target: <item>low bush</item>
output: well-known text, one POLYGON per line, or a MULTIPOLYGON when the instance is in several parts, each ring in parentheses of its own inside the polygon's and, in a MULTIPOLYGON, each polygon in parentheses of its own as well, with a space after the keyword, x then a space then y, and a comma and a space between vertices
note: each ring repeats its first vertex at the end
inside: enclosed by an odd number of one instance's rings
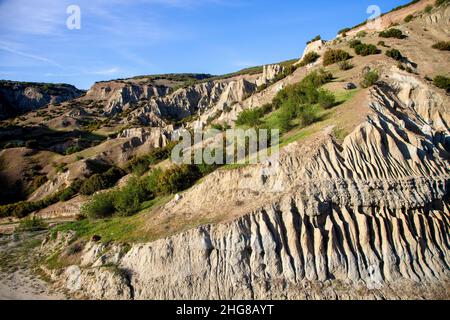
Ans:
POLYGON ((378 44, 379 45, 383 47, 387 47, 387 44, 386 46, 385 41, 379 41, 378 44))
POLYGON ((318 102, 321 107, 325 109, 328 109, 332 107, 336 104, 336 99, 333 93, 328 90, 322 89, 321 88, 318 92, 318 102))
POLYGON ((402 39, 405 37, 400 29, 392 28, 387 30, 386 30, 379 33, 379 36, 385 38, 393 38, 402 39))
POLYGON ((245 110, 240 113, 236 121, 236 125, 247 125, 251 127, 255 127, 261 124, 261 119, 260 119, 263 115, 261 111, 261 109, 252 109, 248 110, 245 110))
POLYGON ((308 44, 313 43, 313 42, 321 40, 321 36, 319 35, 318 35, 312 39, 311 40, 306 43, 308 44))
POLYGON ((429 13, 432 11, 433 7, 432 5, 427 5, 424 10, 424 12, 428 14, 429 13))
POLYGON ((80 180, 75 180, 71 185, 71 186, 62 191, 62 192, 59 197, 59 200, 63 202, 67 201, 73 198, 79 191, 81 187, 82 183, 82 181, 80 180))
POLYGON ((118 180, 125 174, 120 168, 113 167, 104 173, 100 174, 95 174, 90 177, 84 181, 81 185, 79 192, 83 195, 92 195, 98 191, 110 188, 115 185, 118 180))
POLYGON ((443 51, 450 51, 450 41, 442 41, 433 45, 432 48, 437 49, 443 51))
POLYGON ((392 50, 387 50, 386 53, 387 56, 395 60, 400 61, 404 58, 399 50, 395 49, 390 49, 392 50))
POLYGON ((299 65, 302 67, 315 62, 320 58, 320 55, 313 51, 305 55, 305 56, 302 60, 299 65))
POLYGON ((404 22, 408 23, 412 21, 414 18, 414 16, 410 14, 411 15, 406 16, 404 20, 404 22))
POLYGON ((339 30, 338 34, 345 34, 352 29, 350 28, 346 27, 348 28, 344 28, 340 30, 339 30))
POLYGON ((103 193, 99 193, 94 195, 90 201, 81 207, 81 214, 91 219, 98 219, 110 217, 115 213, 114 201, 116 194, 115 192, 105 192, 103 193))
POLYGON ((433 80, 434 85, 439 88, 446 90, 448 92, 450 92, 450 78, 442 75, 437 75, 433 80))
POLYGON ((343 61, 345 61, 351 58, 350 54, 343 50, 339 49, 330 49, 325 52, 324 57, 324 61, 323 62, 324 66, 326 66, 343 61))
POLYGON ((379 77, 378 73, 375 71, 370 71, 365 74, 363 79, 361 83, 361 85, 363 88, 367 88, 372 86, 378 81, 379 77))
POLYGON ((350 41, 349 40, 349 44, 350 48, 354 49, 356 46, 362 44, 362 42, 360 40, 354 39, 350 41))
POLYGON ((356 35, 356 37, 361 38, 365 37, 367 34, 367 32, 363 30, 361 31, 359 31, 356 35))
POLYGON ((450 0, 436 0, 435 5, 438 6, 445 5, 443 4, 448 5, 450 2, 450 0))
POLYGON ((45 223, 43 219, 35 216, 31 217, 33 218, 26 218, 20 221, 18 226, 15 231, 22 232, 32 232, 37 231, 44 230, 47 228, 47 224, 45 223))
POLYGON ((361 43, 357 45, 356 45, 354 49, 355 49, 355 53, 362 56, 374 55, 380 53, 380 51, 375 45, 369 44, 365 44, 361 43))
POLYGON ((354 66, 350 62, 346 61, 343 61, 338 64, 338 65, 341 71, 342 69, 343 71, 352 69, 354 66))
POLYGON ((145 201, 148 198, 154 198, 153 194, 147 195, 146 191, 142 182, 135 178, 132 178, 127 184, 127 185, 121 188, 119 192, 116 192, 113 203, 115 211, 122 216, 129 216, 134 214, 138 212, 141 207, 141 203, 145 201))

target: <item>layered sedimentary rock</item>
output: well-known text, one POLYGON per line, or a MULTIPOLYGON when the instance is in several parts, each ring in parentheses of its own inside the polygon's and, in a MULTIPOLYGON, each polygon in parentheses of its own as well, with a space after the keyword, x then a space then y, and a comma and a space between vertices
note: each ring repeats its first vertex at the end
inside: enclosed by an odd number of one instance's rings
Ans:
POLYGON ((181 212, 185 215, 196 215, 223 211, 230 217, 227 223, 203 226, 171 237, 146 244, 137 244, 126 250, 120 246, 89 243, 83 251, 83 265, 67 269, 61 280, 74 292, 81 292, 95 298, 144 299, 230 299, 405 298, 425 298, 448 297, 450 254, 449 154, 448 107, 449 99, 410 75, 391 73, 385 83, 371 89, 369 117, 339 144, 328 134, 320 134, 314 143, 305 145, 291 144, 281 152, 279 166, 276 170, 268 170, 274 163, 245 168, 239 171, 217 171, 182 196, 163 207, 161 214, 174 217, 181 212), (121 272, 112 272, 106 267, 113 263, 121 272))
POLYGON ((61 84, 53 84, 31 83, 8 81, 0 81, 0 120, 5 118, 41 108, 51 103, 59 103, 76 98, 82 95, 84 92, 71 85, 61 84))

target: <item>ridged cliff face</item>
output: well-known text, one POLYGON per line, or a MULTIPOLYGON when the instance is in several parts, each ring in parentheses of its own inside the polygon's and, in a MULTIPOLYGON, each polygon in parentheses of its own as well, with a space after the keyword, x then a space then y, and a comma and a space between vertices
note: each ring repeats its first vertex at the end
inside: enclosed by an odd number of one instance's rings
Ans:
POLYGON ((0 119, 22 114, 26 112, 41 108, 51 103, 61 103, 65 101, 74 99, 82 95, 84 92, 71 85, 61 84, 62 85, 52 84, 30 83, 9 81, 0 81, 0 119))
POLYGON ((368 117, 339 145, 329 134, 329 129, 314 136, 308 144, 293 143, 281 151, 280 166, 271 176, 260 166, 252 166, 236 171, 217 171, 183 195, 181 199, 174 200, 162 208, 159 214, 175 217, 217 213, 228 215, 228 222, 205 226, 147 244, 135 244, 128 250, 118 245, 88 243, 82 254, 82 265, 69 267, 58 279, 69 289, 94 298, 145 299, 268 299, 391 298, 434 298, 448 295, 450 274, 449 165, 449 98, 412 76, 391 71, 382 84, 371 89, 368 117), (106 268, 112 263, 117 266, 119 272, 106 268))

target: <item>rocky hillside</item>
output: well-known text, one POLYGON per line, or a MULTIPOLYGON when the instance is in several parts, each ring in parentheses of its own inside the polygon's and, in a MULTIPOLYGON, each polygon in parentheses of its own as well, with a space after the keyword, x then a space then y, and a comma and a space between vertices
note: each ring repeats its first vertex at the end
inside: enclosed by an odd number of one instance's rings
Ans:
POLYGON ((89 136, 72 137, 80 148, 67 152, 41 143, 11 146, 0 152, 0 172, 13 184, 25 168, 39 170, 41 184, 26 194, 28 202, 1 207, 0 230, 11 230, 27 213, 39 219, 73 219, 50 228, 46 240, 32 251, 39 258, 37 267, 49 277, 55 287, 66 290, 74 297, 100 299, 448 299, 450 295, 450 139, 449 50, 442 49, 450 34, 450 8, 447 2, 424 11, 430 1, 424 0, 386 14, 383 21, 395 21, 396 25, 377 30, 359 29, 350 30, 329 41, 319 40, 309 43, 300 60, 249 69, 227 76, 191 75, 149 76, 97 83, 82 97, 11 120, 1 133, 12 136, 12 130, 52 130, 59 136, 80 131, 105 138, 96 143, 84 144, 89 136), (199 124, 220 129, 257 127, 280 129, 280 159, 271 158, 259 164, 176 166, 170 161, 171 134, 182 128, 191 129, 199 124))
POLYGON ((72 85, 62 84, 28 83, 23 82, 5 81, 0 81, 0 119, 3 119, 41 108, 49 104, 57 104, 74 99, 85 93, 72 85))

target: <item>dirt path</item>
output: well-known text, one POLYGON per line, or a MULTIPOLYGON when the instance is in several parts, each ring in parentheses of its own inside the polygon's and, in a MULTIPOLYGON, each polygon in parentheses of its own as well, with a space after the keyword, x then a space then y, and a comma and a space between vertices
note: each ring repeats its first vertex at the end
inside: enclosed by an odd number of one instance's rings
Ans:
POLYGON ((36 260, 37 259, 33 253, 33 249, 40 245, 45 233, 28 233, 28 234, 5 236, 0 238, 0 300, 55 300, 68 299, 65 295, 61 293, 55 292, 50 284, 42 280, 35 272, 36 260))

